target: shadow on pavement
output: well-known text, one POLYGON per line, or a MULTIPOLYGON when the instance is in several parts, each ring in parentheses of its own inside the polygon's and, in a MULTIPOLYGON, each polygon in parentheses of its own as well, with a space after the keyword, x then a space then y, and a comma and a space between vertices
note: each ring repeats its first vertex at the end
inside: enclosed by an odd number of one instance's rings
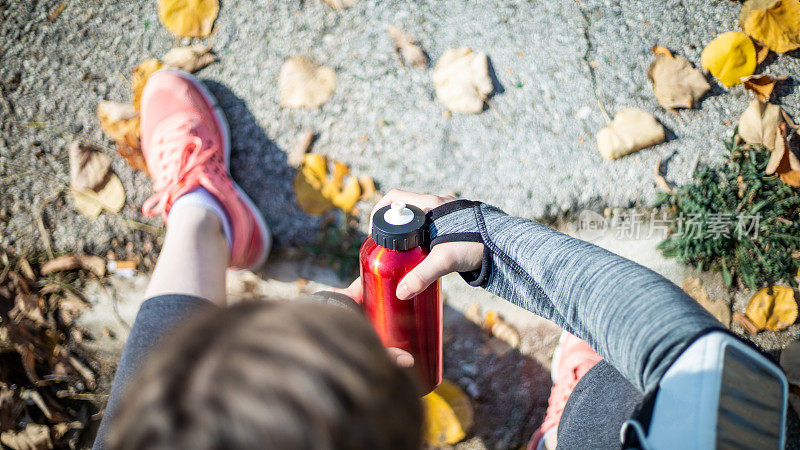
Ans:
POLYGON ((466 440, 479 439, 486 448, 517 448, 525 446, 533 433, 543 420, 547 405, 551 383, 549 371, 532 358, 508 347, 496 346, 481 328, 452 307, 444 305, 444 371, 445 378, 457 384, 471 396, 474 409, 474 425, 466 440))
POLYGON ((287 164, 286 153, 273 142, 266 134, 243 100, 223 84, 210 80, 202 80, 216 98, 226 116, 230 127, 232 144, 230 168, 233 177, 250 197, 263 214, 273 234, 273 247, 284 247, 312 241, 319 229, 320 219, 304 213, 296 203, 292 183, 296 170, 287 164))

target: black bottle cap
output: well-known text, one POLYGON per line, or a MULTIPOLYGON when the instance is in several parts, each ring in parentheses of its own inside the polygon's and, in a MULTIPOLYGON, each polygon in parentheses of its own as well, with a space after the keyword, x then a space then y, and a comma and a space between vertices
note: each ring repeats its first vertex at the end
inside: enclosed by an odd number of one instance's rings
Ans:
POLYGON ((373 215, 371 232, 373 240, 380 246, 391 250, 404 251, 423 245, 427 232, 427 222, 426 215, 419 208, 399 202, 395 202, 391 205, 382 207, 373 215))

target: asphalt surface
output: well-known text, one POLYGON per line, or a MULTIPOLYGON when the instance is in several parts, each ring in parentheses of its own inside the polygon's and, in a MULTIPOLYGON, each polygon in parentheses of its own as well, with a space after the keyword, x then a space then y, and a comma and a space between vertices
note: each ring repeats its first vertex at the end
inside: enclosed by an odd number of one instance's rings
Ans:
MULTIPOLYGON (((314 149, 349 164, 355 173, 372 175, 383 191, 393 188, 455 194, 495 204, 510 213, 535 218, 591 207, 648 205, 657 191, 651 172, 660 159, 666 159, 667 179, 679 184, 688 181, 693 166, 718 160, 748 97, 741 87, 727 90, 716 82, 698 109, 671 113, 659 108, 646 75, 653 44, 664 45, 698 65, 701 50, 716 34, 735 29, 740 3, 728 1, 497 1, 482 3, 460 0, 402 2, 362 0, 349 10, 333 11, 318 0, 288 1, 225 0, 214 33, 204 41, 212 45, 220 60, 197 74, 219 98, 233 130, 232 172, 266 215, 280 247, 313 240, 320 220, 299 212, 290 183, 295 171, 286 164, 286 151, 303 128, 310 127, 321 133, 314 149), (448 48, 466 46, 489 54, 498 90, 485 111, 477 115, 447 115, 434 93, 430 70, 402 67, 384 30, 394 23, 417 37, 434 62, 448 48), (651 111, 668 129, 669 142, 614 162, 601 160, 593 136, 605 123, 600 105, 611 115, 628 106, 651 111), (339 86, 329 101, 318 110, 289 110, 278 107, 277 74, 284 59, 301 53, 336 70, 339 86)), ((155 2, 72 2, 55 18, 48 20, 61 1, 0 1, 0 113, 0 240, 22 247, 44 245, 37 226, 38 209, 55 251, 104 251, 116 245, 150 239, 135 221, 160 227, 162 222, 143 218, 139 205, 152 193, 149 180, 114 157, 114 168, 129 193, 124 212, 90 221, 75 213, 68 194, 68 142, 77 137, 101 143, 113 155, 112 143, 101 134, 94 112, 99 100, 130 100, 129 73, 142 59, 164 55, 177 41, 158 21, 155 2)), ((768 58, 762 71, 793 77, 776 91, 777 101, 797 119, 800 94, 796 87, 800 61, 797 53, 768 58)))

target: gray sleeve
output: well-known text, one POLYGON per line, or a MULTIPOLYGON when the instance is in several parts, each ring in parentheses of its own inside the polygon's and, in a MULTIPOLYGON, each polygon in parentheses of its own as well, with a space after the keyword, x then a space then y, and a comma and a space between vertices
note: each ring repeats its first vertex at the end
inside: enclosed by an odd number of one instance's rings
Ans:
POLYGON ((147 300, 141 305, 123 350, 120 361, 113 381, 109 399, 94 442, 93 450, 101 450, 106 448, 105 441, 114 415, 124 399, 125 389, 133 376, 141 365, 148 354, 155 348, 159 341, 175 329, 190 316, 203 309, 216 307, 212 302, 201 298, 187 295, 174 294, 154 297, 147 300))
POLYGON ((656 387, 663 374, 686 347, 696 338, 713 329, 719 329, 723 326, 677 286, 651 270, 589 243, 573 238, 533 221, 509 216, 497 208, 477 202, 458 200, 429 212, 432 245, 450 241, 482 241, 486 248, 482 268, 476 272, 462 275, 472 285, 479 286, 525 309, 550 320, 587 342, 637 388, 646 392, 656 387))

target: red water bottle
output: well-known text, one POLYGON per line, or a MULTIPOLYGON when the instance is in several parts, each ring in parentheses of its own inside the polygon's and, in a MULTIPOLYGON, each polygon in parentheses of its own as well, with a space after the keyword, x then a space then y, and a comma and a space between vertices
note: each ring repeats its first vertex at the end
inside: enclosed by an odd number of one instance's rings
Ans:
POLYGON ((397 286, 404 276, 426 257, 428 236, 426 216, 419 208, 396 201, 392 205, 381 208, 373 215, 371 234, 361 246, 359 257, 363 287, 363 308, 367 317, 373 325, 385 346, 399 348, 412 354, 426 394, 438 386, 442 379, 442 303, 440 297, 440 280, 436 281, 422 292, 407 300, 401 300, 396 297, 397 286))

